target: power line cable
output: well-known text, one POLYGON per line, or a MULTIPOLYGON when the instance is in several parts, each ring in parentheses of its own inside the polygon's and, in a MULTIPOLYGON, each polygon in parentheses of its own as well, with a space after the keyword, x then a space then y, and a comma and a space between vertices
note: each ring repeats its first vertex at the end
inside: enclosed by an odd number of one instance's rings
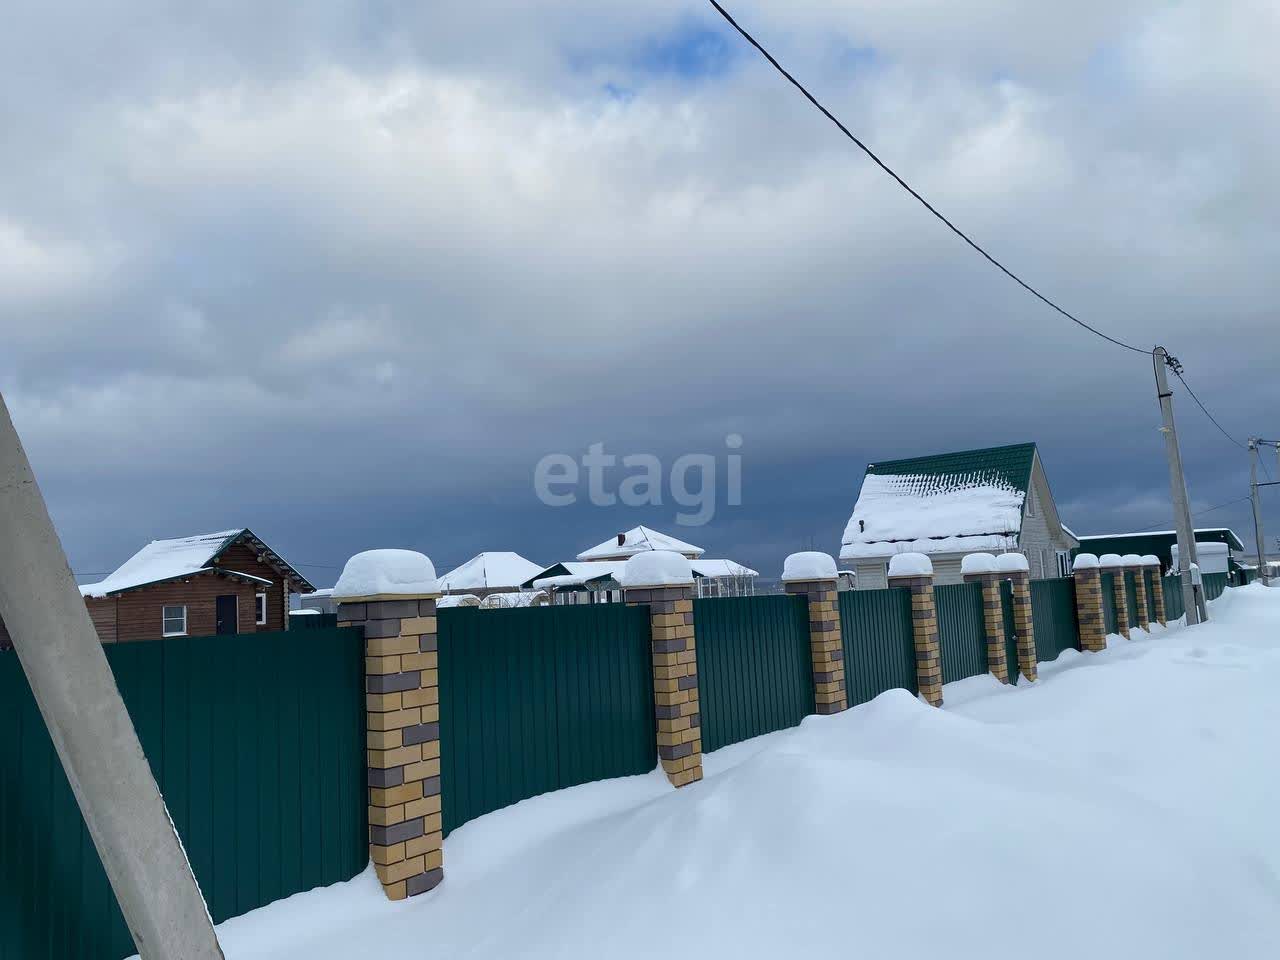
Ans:
POLYGON ((1077 317, 1040 292, 1008 268, 945 216, 887 164, 861 140, 856 136, 788 71, 715 0, 708 0, 718 13, 788 81, 881 169, 962 240, 1008 277, 1055 311, 1082 328, 1115 345, 1141 354, 1151 354, 1151 350, 1135 346, 1107 334, 1077 317))
POLYGON ((1194 513, 1192 516, 1198 516, 1219 510, 1237 503, 1244 502, 1251 500, 1251 496, 1244 496, 1194 513))
POLYGON ((1242 443, 1229 433, 1210 412, 1200 400, 1194 391, 1185 380, 1182 369, 1180 364, 1171 366, 1172 371, 1194 401, 1204 414, 1224 436, 1231 443, 1243 449, 1247 449, 1246 445, 1242 443))

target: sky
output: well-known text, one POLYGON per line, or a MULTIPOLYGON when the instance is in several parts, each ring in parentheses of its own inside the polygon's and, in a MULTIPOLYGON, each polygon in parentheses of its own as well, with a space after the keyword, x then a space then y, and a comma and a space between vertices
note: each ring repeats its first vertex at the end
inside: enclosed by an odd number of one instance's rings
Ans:
MULTIPOLYGON (((1085 334, 1011 283, 930 218, 697 0, 616 5, 564 0, 416 4, 400 1, 178 5, 150 0, 44 3, 16 0, 0 38, 0 384, 76 573, 94 580, 152 539, 248 525, 322 587, 357 550, 400 546, 425 551, 442 571, 483 550, 514 550, 548 565, 642 522, 777 576, 787 553, 810 548, 836 552, 867 461, 1035 440, 1064 520, 1079 534, 1170 528, 1168 481, 1150 361, 1085 334), (572 506, 547 506, 534 484, 543 457, 582 461, 595 443, 609 456, 657 458, 662 503, 594 505, 584 472, 572 506), (700 527, 679 524, 704 472, 671 475, 689 455, 716 465, 714 514, 700 527), (729 495, 730 456, 740 457, 741 503, 729 495)), ((1187 380, 1235 438, 1280 435, 1276 385, 1280 235, 1280 79, 1272 56, 1280 11, 1270 0, 1085 0, 1071 5, 929 0, 740 0, 729 9, 884 159, 1020 274, 1093 325, 1145 347, 1161 342, 1185 364, 1187 380)), ((1178 388, 1175 401, 1194 510, 1247 495, 1248 455, 1221 435, 1178 388)), ((1247 502, 1196 517, 1253 539, 1247 502)), ((1263 492, 1270 540, 1280 535, 1280 486, 1263 492)), ((621 466, 601 471, 602 504, 631 472, 621 466)))

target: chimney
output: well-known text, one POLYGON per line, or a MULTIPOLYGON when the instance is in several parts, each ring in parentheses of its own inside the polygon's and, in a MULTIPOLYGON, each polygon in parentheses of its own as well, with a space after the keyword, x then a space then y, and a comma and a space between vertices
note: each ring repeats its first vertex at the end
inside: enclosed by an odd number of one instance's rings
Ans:
POLYGON ((625 533, 617 533, 617 545, 621 546, 625 545, 625 533))

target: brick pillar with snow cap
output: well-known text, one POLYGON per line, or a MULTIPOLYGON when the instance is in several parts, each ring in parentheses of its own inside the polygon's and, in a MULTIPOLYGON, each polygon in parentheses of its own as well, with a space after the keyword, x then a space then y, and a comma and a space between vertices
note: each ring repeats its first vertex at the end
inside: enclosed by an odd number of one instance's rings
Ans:
POLYGON ((1018 670, 1025 679, 1034 682, 1037 678, 1037 660, 1034 630, 1034 620, 1030 592, 1029 564, 1026 555, 1010 552, 996 557, 997 568, 1003 578, 1011 582, 1014 616, 1014 626, 1018 659, 1018 670))
POLYGON ((992 554, 979 552, 962 557, 961 566, 962 577, 965 583, 980 583, 982 592, 987 662, 989 672, 1002 683, 1008 683, 1010 679, 1006 651, 1004 617, 999 585, 1002 579, 996 565, 996 557, 992 554))
POLYGON ((702 748, 695 629, 693 609, 693 573, 688 559, 673 551, 644 551, 628 559, 618 577, 627 605, 647 605, 650 611, 651 639, 658 755, 661 764, 673 786, 682 787, 702 779, 702 748))
POLYGON ((1112 585, 1116 615, 1117 632, 1128 640, 1130 636, 1130 626, 1128 616, 1127 593, 1123 558, 1117 554, 1104 554, 1099 559, 1099 565, 1103 574, 1112 573, 1112 585))
POLYGON ((397 901, 429 891, 443 880, 436 600, 439 596, 433 563, 423 554, 404 550, 371 550, 350 558, 334 590, 340 625, 363 627, 365 640, 367 772, 370 856, 387 898, 397 901))
POLYGON ((1141 558, 1145 577, 1148 573, 1151 578, 1151 590, 1155 608, 1156 620, 1164 627, 1167 623, 1167 613, 1165 602, 1161 564, 1159 558, 1153 555, 1145 555, 1141 558))
POLYGON ((1102 583, 1098 556, 1088 553, 1079 553, 1073 562, 1073 571, 1079 640, 1081 651, 1098 652, 1106 650, 1106 633, 1102 599, 1102 583))
POLYGON ((812 675, 814 683, 815 711, 819 714, 833 714, 847 709, 847 694, 841 629, 838 602, 836 563, 830 555, 818 552, 803 552, 790 555, 785 559, 782 579, 786 594, 805 596, 808 608, 812 675))
POLYGON ((1122 557, 1126 574, 1132 574, 1134 579, 1136 604, 1138 619, 1138 623, 1130 626, 1139 626, 1144 630, 1150 631, 1150 618, 1148 609, 1144 567, 1142 557, 1134 554, 1129 554, 1122 557))
POLYGON ((901 553, 890 558, 888 573, 889 588, 904 587, 910 591, 918 688, 920 696, 933 706, 941 706, 943 702, 941 657, 931 561, 924 553, 901 553))

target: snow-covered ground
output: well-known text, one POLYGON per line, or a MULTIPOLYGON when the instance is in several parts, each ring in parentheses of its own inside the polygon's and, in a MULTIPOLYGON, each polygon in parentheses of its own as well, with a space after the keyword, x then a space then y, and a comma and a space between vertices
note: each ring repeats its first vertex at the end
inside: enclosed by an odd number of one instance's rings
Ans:
POLYGON ((321 960, 381 956, 437 958, 644 958, 674 956, 765 958, 800 956, 1019 958, 1272 958, 1280 947, 1280 590, 1233 589, 1211 607, 1212 624, 1117 638, 1103 654, 1068 653, 1042 670, 1039 684, 1009 689, 980 677, 947 686, 945 710, 935 710, 898 691, 835 717, 810 717, 802 726, 707 755, 705 781, 677 792, 657 773, 548 794, 484 817, 456 831, 445 844, 446 883, 430 895, 400 904, 385 903, 373 875, 289 899, 221 925, 219 932, 229 960, 321 960))

